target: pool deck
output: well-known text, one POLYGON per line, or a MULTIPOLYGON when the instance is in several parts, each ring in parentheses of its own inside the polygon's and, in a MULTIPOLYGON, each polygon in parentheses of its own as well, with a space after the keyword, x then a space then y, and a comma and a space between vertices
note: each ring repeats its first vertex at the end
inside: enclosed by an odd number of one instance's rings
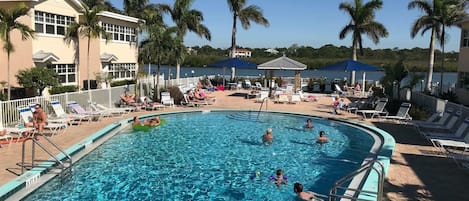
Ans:
MULTIPOLYGON (((315 102, 303 102, 295 104, 277 104, 270 101, 267 105, 267 110, 291 112, 326 117, 342 118, 361 122, 378 127, 390 133, 396 139, 396 145, 385 184, 385 193, 388 200, 440 200, 444 201, 457 200, 469 200, 469 194, 465 193, 469 182, 469 169, 460 168, 450 159, 444 157, 410 125, 402 124, 386 121, 362 120, 361 116, 343 112, 339 115, 331 114, 331 107, 332 99, 328 96, 318 96, 319 100, 315 102)), ((51 139, 65 149, 79 142, 107 125, 125 118, 146 114, 179 111, 223 109, 259 110, 260 103, 255 103, 253 99, 245 99, 243 95, 249 92, 241 89, 236 91, 218 91, 210 94, 217 97, 215 104, 196 108, 192 107, 177 107, 154 111, 143 111, 135 112, 118 117, 105 118, 98 122, 89 123, 85 122, 78 126, 69 127, 65 132, 55 136, 51 139)), ((0 186, 17 177, 5 169, 12 169, 16 172, 20 172, 15 164, 21 160, 21 143, 13 143, 9 146, 5 145, 0 149, 0 186)), ((36 158, 49 158, 43 153, 38 153, 36 158)))

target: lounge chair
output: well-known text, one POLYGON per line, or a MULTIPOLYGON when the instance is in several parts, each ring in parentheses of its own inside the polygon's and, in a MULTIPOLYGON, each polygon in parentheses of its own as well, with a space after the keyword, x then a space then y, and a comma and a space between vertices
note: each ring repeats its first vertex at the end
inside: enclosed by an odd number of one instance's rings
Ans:
POLYGON ((171 97, 169 92, 161 92, 161 103, 166 106, 173 107, 174 107, 174 99, 171 97))
POLYGON ((421 133, 428 139, 432 140, 443 139, 458 140, 462 140, 469 132, 469 118, 466 118, 459 126, 455 132, 449 131, 451 132, 432 132, 430 131, 421 133))
MULTIPOLYGON (((6 133, 5 134, 0 136, 0 141, 7 141, 9 146, 10 143, 11 145, 12 140, 13 142, 13 137, 9 134, 8 130, 4 128, 0 127, 0 132, 1 132, 5 129, 6 133)), ((0 146, 1 148, 1 143, 0 146)))
POLYGON ((256 102, 263 102, 268 100, 269 99, 268 95, 269 97, 269 91, 265 90, 261 90, 259 93, 261 94, 259 96, 256 100, 256 102))
POLYGON ((262 86, 260 82, 255 82, 255 89, 258 90, 262 90, 263 87, 262 86))
POLYGON ((418 127, 430 127, 430 128, 434 126, 441 126, 447 123, 454 112, 454 111, 452 108, 448 108, 447 110, 442 113, 438 113, 439 116, 431 115, 433 116, 429 119, 431 120, 423 121, 414 121, 414 125, 418 127), (435 119, 432 120, 432 118, 438 118, 440 115, 440 117, 436 122, 435 119))
POLYGON ((395 120, 406 121, 412 120, 412 118, 409 114, 410 108, 411 108, 411 104, 409 103, 402 103, 399 109, 398 110, 396 115, 392 116, 387 116, 389 115, 384 116, 380 116, 381 119, 395 120))
POLYGON ((72 112, 79 115, 83 115, 92 116, 93 118, 94 119, 98 121, 102 119, 101 118, 105 115, 103 113, 94 111, 88 111, 83 108, 75 101, 69 101, 67 104, 67 106, 71 112, 72 112))
POLYGON ((347 91, 343 91, 338 84, 334 84, 335 89, 337 93, 337 94, 346 96, 350 96, 354 94, 347 91))
POLYGON ((157 102, 154 102, 149 98, 145 96, 141 96, 143 97, 140 97, 140 101, 144 104, 141 105, 142 109, 149 110, 157 110, 161 108, 165 108, 165 105, 161 104, 157 102))
POLYGON ((291 99, 289 103, 294 104, 301 102, 301 98, 300 94, 292 94, 291 97, 291 99))
POLYGON ((69 114, 65 113, 65 112, 60 102, 56 100, 51 100, 50 103, 52 107, 56 117, 56 119, 65 119, 69 121, 69 124, 80 124, 82 120, 83 121, 86 121, 91 122, 93 116, 89 115, 69 114))
POLYGON ((251 89, 252 88, 252 84, 251 84, 250 80, 245 80, 245 88, 247 89, 251 89))
POLYGON ((190 100, 189 95, 185 94, 184 93, 184 98, 182 102, 181 100, 181 105, 188 107, 199 107, 201 105, 198 101, 194 101, 190 100))
MULTIPOLYGON (((29 106, 18 107, 18 111, 23 122, 26 123, 33 123, 33 113, 30 108, 29 106)), ((44 129, 49 129, 51 132, 52 136, 57 134, 59 131, 60 130, 64 130, 65 133, 65 128, 67 128, 69 126, 65 123, 55 123, 49 122, 48 124, 44 126, 44 129)))
POLYGON ((462 114, 462 112, 460 111, 458 111, 453 114, 452 114, 450 118, 442 124, 437 124, 421 125, 416 128, 421 132, 431 131, 436 132, 434 131, 443 132, 448 132, 452 130, 456 130, 455 124, 459 121, 462 114))
POLYGON ((98 107, 96 103, 90 103, 90 106, 93 111, 100 113, 104 116, 102 117, 117 117, 127 113, 128 112, 124 110, 110 109, 105 109, 98 107))
POLYGON ((99 104, 96 104, 96 107, 103 110, 112 110, 121 112, 125 114, 132 112, 134 112, 136 110, 135 107, 118 107, 120 108, 112 107, 107 107, 103 105, 99 104))
POLYGON ((288 103, 289 101, 288 95, 286 94, 279 94, 277 100, 274 102, 279 103, 288 103))
POLYGON ((371 110, 357 110, 356 109, 355 114, 361 113, 365 119, 367 118, 367 114, 371 114, 371 118, 382 115, 387 115, 387 112, 385 111, 385 107, 388 101, 388 99, 386 98, 380 98, 376 106, 375 105, 375 109, 371 110))

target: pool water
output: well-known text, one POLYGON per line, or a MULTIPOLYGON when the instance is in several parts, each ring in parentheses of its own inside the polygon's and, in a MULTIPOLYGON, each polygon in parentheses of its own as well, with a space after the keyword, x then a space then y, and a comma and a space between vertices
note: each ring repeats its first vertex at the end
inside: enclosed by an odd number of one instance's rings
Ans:
POLYGON ((166 120, 166 124, 146 132, 128 130, 118 134, 76 163, 72 177, 66 180, 55 179, 49 182, 29 196, 24 200, 205 200, 296 200, 293 188, 295 182, 301 182, 307 190, 327 194, 335 181, 359 167, 363 160, 368 155, 373 142, 373 138, 360 129, 327 120, 313 118, 314 128, 309 130, 302 128, 308 117, 295 115, 276 113, 261 113, 258 118, 257 112, 236 112, 182 113, 161 116, 166 120), (288 184, 277 187, 268 178, 281 168, 288 177, 288 184), (263 145, 261 137, 269 127, 273 129, 274 140, 272 145, 263 145), (320 130, 324 130, 331 141, 322 145, 314 142, 320 130))

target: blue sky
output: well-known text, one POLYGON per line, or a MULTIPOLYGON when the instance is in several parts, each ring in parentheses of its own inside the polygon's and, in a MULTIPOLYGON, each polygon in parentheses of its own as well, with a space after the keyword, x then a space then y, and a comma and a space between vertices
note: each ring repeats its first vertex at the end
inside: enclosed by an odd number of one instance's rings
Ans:
MULTIPOLYGON (((256 5, 262 8, 265 16, 270 21, 270 26, 266 28, 253 23, 250 29, 244 31, 238 23, 237 45, 245 47, 267 48, 286 47, 296 44, 318 48, 327 44, 351 46, 350 34, 343 40, 339 40, 339 32, 350 20, 348 14, 337 8, 343 0, 294 0, 290 1, 270 0, 247 0, 247 5, 256 5)), ((417 9, 407 10, 408 0, 385 0, 382 9, 376 12, 376 20, 382 23, 388 30, 390 36, 381 39, 378 45, 374 44, 364 35, 364 46, 374 49, 381 48, 392 48, 397 47, 401 49, 417 47, 428 48, 429 42, 429 33, 418 35, 413 39, 409 36, 412 23, 422 14, 417 9)), ((207 41, 190 32, 185 39, 185 45, 190 46, 199 46, 208 45, 218 48, 228 48, 231 44, 232 17, 226 0, 195 0, 192 8, 202 11, 204 15, 204 23, 212 33, 212 41, 207 41)), ((460 28, 456 27, 448 29, 449 40, 445 46, 445 51, 459 51, 460 28)), ((149 0, 153 3, 166 3, 173 4, 173 0, 149 0)), ((117 8, 122 8, 122 0, 110 0, 117 8)), ((167 15, 165 21, 171 22, 167 15)), ((345 0, 351 2, 353 0, 345 0)))

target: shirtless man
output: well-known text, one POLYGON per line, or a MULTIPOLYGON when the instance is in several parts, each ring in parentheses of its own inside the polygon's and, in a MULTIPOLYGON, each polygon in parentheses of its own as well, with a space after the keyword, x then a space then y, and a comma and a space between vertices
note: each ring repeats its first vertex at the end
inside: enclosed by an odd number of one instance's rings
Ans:
POLYGON ((42 134, 43 132, 44 127, 48 124, 47 114, 45 112, 42 108, 41 104, 36 104, 34 113, 33 114, 33 120, 32 125, 36 130, 37 128, 38 133, 42 134))
POLYGON ((311 201, 318 200, 315 197, 315 193, 310 191, 303 192, 303 185, 299 183, 295 183, 294 186, 294 191, 298 196, 301 199, 307 201, 311 201))

